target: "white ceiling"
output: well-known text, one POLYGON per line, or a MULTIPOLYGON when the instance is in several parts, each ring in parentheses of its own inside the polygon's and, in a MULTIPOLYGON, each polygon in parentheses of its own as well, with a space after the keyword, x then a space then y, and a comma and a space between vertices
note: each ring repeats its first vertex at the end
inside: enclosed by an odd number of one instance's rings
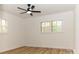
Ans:
MULTIPOLYGON (((32 4, 36 6, 34 10, 40 10, 42 12, 40 13, 33 13, 34 16, 32 16, 34 17, 44 15, 56 13, 70 10, 74 10, 75 6, 76 5, 70 4, 32 4)), ((1 10, 8 12, 21 17, 24 18, 32 17, 29 15, 25 13, 26 14, 19 14, 23 11, 16 8, 18 7, 22 7, 21 8, 27 9, 27 4, 4 4, 0 6, 2 6, 2 9, 1 10)))

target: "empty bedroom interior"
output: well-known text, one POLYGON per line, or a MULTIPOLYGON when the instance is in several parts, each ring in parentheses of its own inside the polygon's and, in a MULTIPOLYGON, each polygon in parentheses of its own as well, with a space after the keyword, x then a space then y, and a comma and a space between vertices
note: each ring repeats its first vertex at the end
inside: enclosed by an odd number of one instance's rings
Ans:
POLYGON ((0 7, 0 53, 4 53, 5 54, 10 53, 15 54, 20 53, 18 54, 25 53, 23 54, 32 53, 30 54, 38 53, 36 54, 42 53, 40 54, 46 53, 51 54, 49 53, 53 54, 55 53, 59 54, 64 53, 64 54, 71 53, 79 53, 79 46, 78 48, 79 42, 79 38, 78 40, 79 36, 78 37, 79 33, 79 22, 78 24, 79 18, 79 5, 72 4, 31 4, 31 6, 34 5, 35 8, 32 10, 41 11, 41 13, 38 13, 32 12, 32 15, 27 13, 23 10, 21 8, 23 8, 27 10, 28 7, 27 4, 1 4, 0 7), (19 13, 24 12, 26 13, 21 14, 19 13), (19 7, 20 7, 20 8, 16 8, 19 7))

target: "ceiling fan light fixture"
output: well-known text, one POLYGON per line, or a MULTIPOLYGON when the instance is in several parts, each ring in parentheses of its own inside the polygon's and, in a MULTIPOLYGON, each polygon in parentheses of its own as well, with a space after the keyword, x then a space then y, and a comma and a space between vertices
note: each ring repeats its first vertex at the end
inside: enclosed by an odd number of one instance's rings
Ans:
POLYGON ((27 13, 29 14, 33 12, 29 11, 27 13))

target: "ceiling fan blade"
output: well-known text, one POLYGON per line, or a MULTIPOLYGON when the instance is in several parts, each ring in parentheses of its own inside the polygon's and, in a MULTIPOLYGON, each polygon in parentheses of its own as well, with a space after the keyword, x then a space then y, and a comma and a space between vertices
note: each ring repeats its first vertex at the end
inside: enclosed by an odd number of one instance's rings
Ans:
POLYGON ((35 7, 36 6, 32 5, 31 9, 34 9, 35 7))
POLYGON ((30 13, 31 16, 34 16, 32 15, 34 14, 30 13))
POLYGON ((40 11, 32 11, 30 12, 41 13, 41 11, 40 11))
POLYGON ((21 14, 28 13, 26 12, 21 12, 23 13, 19 13, 21 14))
POLYGON ((16 8, 26 11, 28 10, 18 7, 16 8))
POLYGON ((27 5, 30 9, 31 4, 27 4, 27 5))

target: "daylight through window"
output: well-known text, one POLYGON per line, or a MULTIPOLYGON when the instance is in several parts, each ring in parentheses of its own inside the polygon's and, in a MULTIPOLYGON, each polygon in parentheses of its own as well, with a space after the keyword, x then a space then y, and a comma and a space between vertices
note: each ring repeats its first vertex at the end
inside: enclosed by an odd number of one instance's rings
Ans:
POLYGON ((44 32, 61 32, 62 30, 62 21, 50 21, 46 22, 42 22, 41 25, 41 31, 44 32))
POLYGON ((8 28, 7 30, 8 25, 6 20, 4 19, 0 19, 0 33, 7 32, 8 28))

